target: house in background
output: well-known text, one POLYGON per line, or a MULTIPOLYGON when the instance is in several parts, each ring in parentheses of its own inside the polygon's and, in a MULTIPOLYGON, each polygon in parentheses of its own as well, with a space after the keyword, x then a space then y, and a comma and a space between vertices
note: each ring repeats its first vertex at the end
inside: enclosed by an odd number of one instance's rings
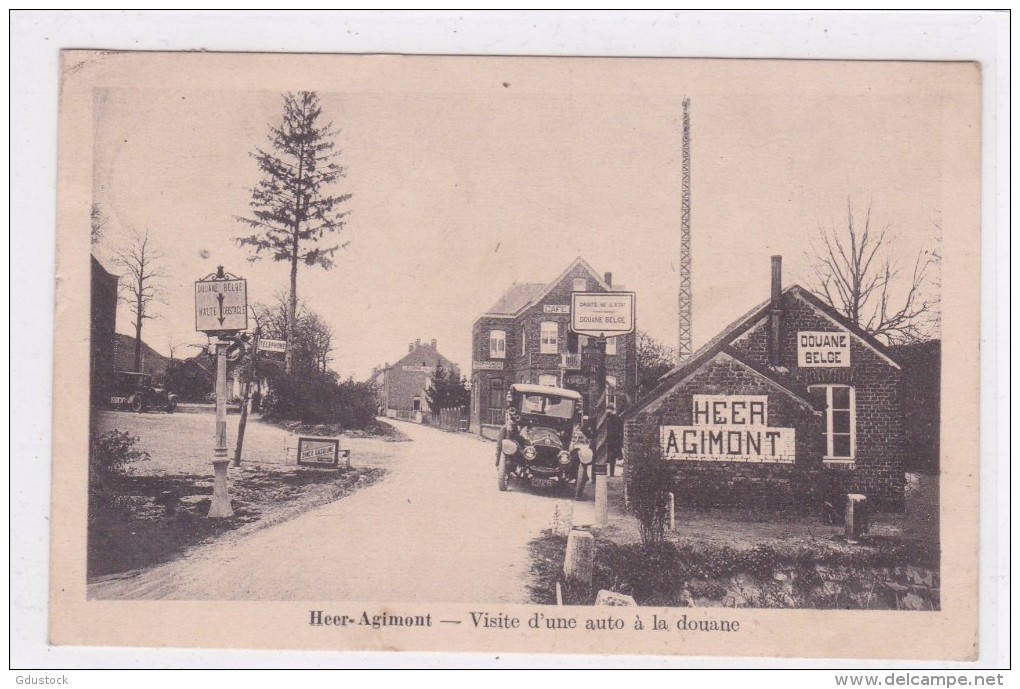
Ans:
POLYGON ((382 415, 392 418, 421 422, 429 412, 426 394, 438 366, 448 371, 452 371, 454 376, 459 379, 461 375, 459 366, 437 351, 437 341, 433 339, 424 345, 419 338, 408 344, 408 352, 393 365, 388 364, 374 369, 369 381, 376 385, 378 392, 378 402, 382 415))
MULTIPOLYGON (((598 274, 583 258, 578 257, 553 281, 546 283, 514 283, 490 309, 474 322, 472 337, 472 397, 470 426, 472 431, 484 433, 501 424, 506 391, 512 383, 528 383, 566 388, 581 392, 586 410, 591 406, 588 377, 581 369, 581 355, 589 339, 571 332, 571 293, 576 292, 613 292, 612 273, 598 274)), ((636 334, 607 338, 606 364, 608 403, 613 406, 632 396, 636 383, 636 334)))
POLYGON ((93 404, 102 403, 109 398, 110 392, 109 387, 114 380, 116 319, 119 277, 108 272, 93 255, 91 261, 90 343, 90 398, 93 404))
POLYGON ((816 508, 825 500, 840 509, 847 493, 862 493, 878 508, 903 509, 905 483, 901 367, 879 341, 848 322, 840 313, 798 285, 781 289, 781 256, 772 261, 771 297, 733 323, 660 380, 660 384, 625 414, 625 458, 629 466, 652 457, 665 458, 675 477, 671 489, 683 503, 705 506, 785 507, 816 508))

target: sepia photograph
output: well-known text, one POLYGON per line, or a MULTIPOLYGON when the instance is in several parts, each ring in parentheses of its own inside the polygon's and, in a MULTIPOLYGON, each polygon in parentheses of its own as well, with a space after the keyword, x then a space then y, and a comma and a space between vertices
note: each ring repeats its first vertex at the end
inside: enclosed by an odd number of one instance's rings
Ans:
POLYGON ((61 53, 50 637, 58 645, 488 652, 645 654, 967 660, 976 654, 978 592, 978 306, 980 298, 981 69, 971 62, 841 61, 194 53, 66 50, 61 53))

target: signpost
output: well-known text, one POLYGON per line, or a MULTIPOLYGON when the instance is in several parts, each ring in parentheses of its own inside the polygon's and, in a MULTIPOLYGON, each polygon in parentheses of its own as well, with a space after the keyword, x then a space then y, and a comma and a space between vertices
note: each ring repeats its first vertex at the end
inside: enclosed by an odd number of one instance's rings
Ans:
POLYGON ((226 376, 228 347, 237 342, 231 339, 239 332, 247 329, 248 317, 246 281, 224 271, 223 266, 218 266, 217 272, 195 282, 195 314, 196 330, 216 338, 216 390, 215 440, 213 464, 214 470, 214 488, 208 518, 221 518, 233 516, 227 484, 227 466, 226 409, 227 387, 226 376))
POLYGON ((605 360, 607 336, 625 335, 633 332, 635 325, 635 294, 631 292, 572 292, 571 297, 571 331, 594 338, 586 348, 586 361, 582 366, 591 383, 589 401, 594 403, 594 460, 592 468, 592 478, 595 484, 595 501, 596 523, 602 525, 608 524, 608 492, 606 466, 608 462, 606 376, 605 360))

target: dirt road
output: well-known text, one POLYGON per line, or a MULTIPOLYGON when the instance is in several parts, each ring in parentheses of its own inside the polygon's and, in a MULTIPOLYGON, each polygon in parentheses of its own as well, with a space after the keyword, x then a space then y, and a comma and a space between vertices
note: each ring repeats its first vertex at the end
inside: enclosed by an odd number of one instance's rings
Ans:
POLYGON ((452 434, 413 424, 397 424, 415 442, 391 444, 395 453, 405 453, 382 483, 235 542, 225 542, 195 550, 187 557, 133 576, 90 584, 90 598, 149 598, 191 600, 329 600, 527 603, 530 568, 527 543, 543 529, 550 527, 566 506, 565 496, 553 488, 517 488, 502 494, 496 488, 492 444, 467 434, 452 434))

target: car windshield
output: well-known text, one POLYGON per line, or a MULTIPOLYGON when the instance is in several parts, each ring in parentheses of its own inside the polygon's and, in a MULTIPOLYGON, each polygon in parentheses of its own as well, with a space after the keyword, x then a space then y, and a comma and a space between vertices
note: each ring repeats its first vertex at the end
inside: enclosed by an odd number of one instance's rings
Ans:
POLYGON ((572 399, 540 394, 523 394, 521 401, 521 412, 528 414, 540 414, 559 418, 568 419, 573 416, 574 408, 574 403, 572 399))

